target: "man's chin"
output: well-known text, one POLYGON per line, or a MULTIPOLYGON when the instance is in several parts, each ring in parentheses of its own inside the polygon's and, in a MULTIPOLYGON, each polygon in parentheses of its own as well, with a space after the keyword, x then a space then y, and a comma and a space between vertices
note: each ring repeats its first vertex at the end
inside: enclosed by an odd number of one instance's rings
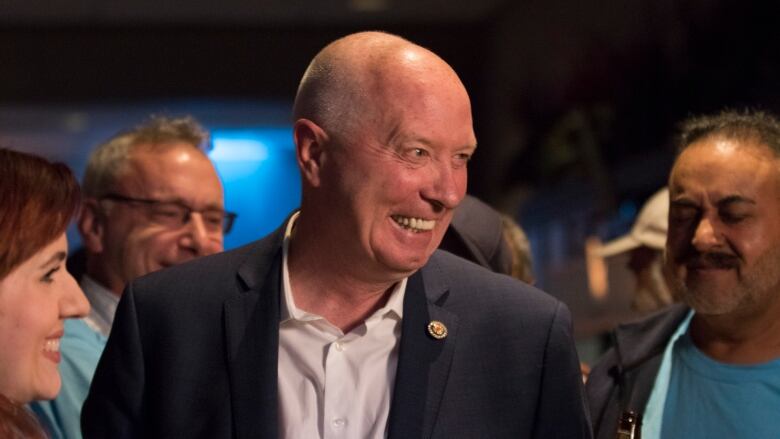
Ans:
POLYGON ((397 257, 387 257, 379 258, 379 262, 386 273, 391 276, 401 278, 409 276, 420 269, 427 263, 429 256, 418 255, 417 256, 401 258, 397 257))
POLYGON ((716 316, 728 314, 736 310, 740 305, 741 298, 733 292, 726 292, 721 288, 711 289, 691 288, 686 288, 681 296, 682 300, 692 308, 699 314, 716 316))
POLYGON ((147 274, 162 270, 170 267, 175 265, 177 265, 173 263, 169 263, 165 262, 167 263, 156 263, 149 266, 144 274, 147 274))
POLYGON ((155 271, 168 268, 185 263, 191 261, 195 259, 195 257, 184 257, 175 261, 167 261, 159 262, 155 264, 156 268, 155 271))

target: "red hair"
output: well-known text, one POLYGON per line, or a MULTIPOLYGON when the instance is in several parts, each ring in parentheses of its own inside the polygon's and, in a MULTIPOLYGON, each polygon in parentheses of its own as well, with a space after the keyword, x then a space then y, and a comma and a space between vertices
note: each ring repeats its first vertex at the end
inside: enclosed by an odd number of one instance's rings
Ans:
POLYGON ((65 231, 71 219, 77 212, 80 201, 80 191, 77 180, 67 166, 61 163, 52 163, 38 156, 0 148, 0 280, 4 278, 15 268, 58 237, 65 231))
POLYGON ((46 435, 37 421, 24 407, 9 400, 0 394, 0 438, 46 439, 46 435))

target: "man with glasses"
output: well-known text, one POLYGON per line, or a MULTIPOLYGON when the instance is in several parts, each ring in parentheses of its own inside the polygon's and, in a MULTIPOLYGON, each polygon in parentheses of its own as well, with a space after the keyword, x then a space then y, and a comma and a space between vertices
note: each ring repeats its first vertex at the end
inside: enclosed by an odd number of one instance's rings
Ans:
POLYGON ((81 405, 86 397, 91 379, 112 325, 116 308, 125 285, 134 278, 202 256, 223 251, 223 235, 229 231, 236 215, 224 210, 222 185, 213 166, 203 150, 208 134, 191 118, 153 117, 144 124, 114 137, 96 149, 90 156, 83 182, 85 198, 78 224, 84 247, 85 259, 84 274, 79 281, 91 304, 91 313, 82 321, 68 321, 61 347, 62 361, 60 367, 63 380, 62 390, 56 401, 37 403, 32 407, 55 438, 81 437, 79 422, 81 405))

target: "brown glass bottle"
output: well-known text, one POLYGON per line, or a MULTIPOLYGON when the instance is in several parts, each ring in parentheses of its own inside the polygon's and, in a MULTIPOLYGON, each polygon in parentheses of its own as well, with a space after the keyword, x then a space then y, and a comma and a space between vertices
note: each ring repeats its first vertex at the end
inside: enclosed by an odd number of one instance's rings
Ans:
POLYGON ((626 411, 622 413, 621 417, 618 421, 617 432, 615 438, 618 439, 641 439, 641 423, 639 415, 633 411, 626 411))

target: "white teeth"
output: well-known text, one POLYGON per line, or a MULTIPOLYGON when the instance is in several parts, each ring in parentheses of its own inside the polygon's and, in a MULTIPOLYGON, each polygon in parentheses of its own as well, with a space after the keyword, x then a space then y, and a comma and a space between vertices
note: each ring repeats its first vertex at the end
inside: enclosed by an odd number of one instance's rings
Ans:
POLYGON ((419 218, 404 217, 396 215, 392 217, 394 221, 405 228, 417 232, 428 231, 433 229, 435 225, 435 220, 426 220, 419 218))
POLYGON ((50 352, 59 352, 60 350, 60 339, 50 339, 45 342, 44 350, 50 352))

